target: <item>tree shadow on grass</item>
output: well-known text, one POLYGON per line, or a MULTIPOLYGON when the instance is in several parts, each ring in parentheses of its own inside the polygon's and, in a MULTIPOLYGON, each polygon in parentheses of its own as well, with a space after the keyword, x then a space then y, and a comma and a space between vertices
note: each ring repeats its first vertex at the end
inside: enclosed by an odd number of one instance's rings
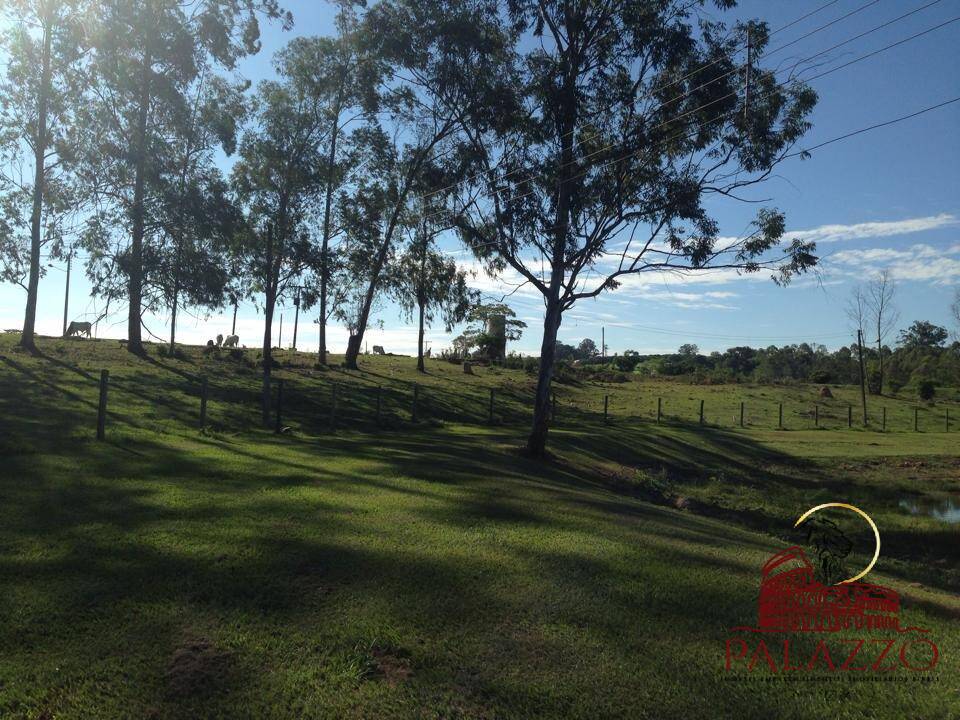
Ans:
MULTIPOLYGON (((294 675, 337 658, 366 663, 370 637, 387 637, 409 656, 415 674, 390 698, 399 704, 461 686, 463 676, 473 677, 468 692, 479 702, 533 716, 560 716, 598 690, 581 685, 609 663, 614 681, 626 684, 652 641, 672 652, 705 636, 720 643, 724 632, 754 610, 755 578, 752 559, 723 553, 727 545, 760 557, 767 551, 762 539, 711 520, 619 497, 569 467, 523 459, 502 447, 515 433, 499 431, 484 435, 498 446, 484 449, 476 437, 433 431, 398 435, 375 443, 359 433, 341 438, 288 438, 256 434, 233 443, 200 437, 201 455, 169 438, 136 440, 141 456, 119 468, 111 449, 87 444, 49 449, 47 463, 78 463, 87 478, 25 483, 16 476, 30 466, 25 458, 3 479, 0 540, 14 550, 1 556, 0 646, 17 648, 12 663, 32 664, 39 683, 80 685, 89 676, 102 677, 105 659, 137 639, 125 676, 98 681, 109 691, 112 682, 164 688, 172 661, 190 634, 203 636, 192 645, 228 648, 236 664, 207 690, 145 698, 173 717, 206 715, 213 703, 223 713, 256 712, 241 705, 263 696, 295 703, 300 693, 267 685, 257 668, 275 666, 294 675), (515 679, 549 672, 555 688, 548 696, 515 679), (277 491, 315 485, 321 489, 307 497, 277 491), (358 470, 339 470, 336 461, 346 455, 358 470), (55 673, 48 657, 71 668, 72 674, 55 673), (41 540, 56 552, 25 551, 41 540), (221 468, 215 460, 233 456, 231 465, 221 468), (377 503, 364 506, 364 492, 377 503)), ((662 688, 681 693, 691 676, 678 671, 684 658, 668 656, 661 662, 677 664, 678 670, 658 677, 662 688)), ((649 697, 626 695, 621 701, 639 717, 649 697)), ((342 690, 346 698, 361 700, 362 677, 342 690)), ((717 679, 699 689, 723 698, 717 679)), ((624 462, 642 449, 616 450, 624 462)), ((779 700, 754 700, 775 710, 779 700)))

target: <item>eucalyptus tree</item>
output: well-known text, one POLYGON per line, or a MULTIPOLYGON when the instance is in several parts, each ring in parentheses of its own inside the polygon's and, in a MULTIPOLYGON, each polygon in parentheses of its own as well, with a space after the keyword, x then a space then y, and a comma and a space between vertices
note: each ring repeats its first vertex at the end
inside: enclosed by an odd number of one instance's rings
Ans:
MULTIPOLYGON (((424 2, 426 22, 411 25, 399 6, 391 2, 379 2, 366 13, 359 35, 363 40, 362 51, 378 58, 389 67, 379 85, 381 113, 389 116, 395 160, 378 175, 383 187, 375 193, 381 203, 380 218, 365 279, 366 286, 356 299, 345 361, 347 368, 356 368, 364 334, 390 258, 395 255, 395 244, 404 224, 403 217, 411 198, 446 187, 459 169, 460 149, 454 135, 463 112, 481 115, 481 106, 492 107, 497 100, 485 90, 489 85, 486 74, 493 66, 488 57, 501 51, 497 35, 477 32, 481 19, 474 4, 466 2, 424 2), (442 95, 431 91, 442 87, 442 95)), ((369 186, 361 191, 371 196, 369 186)))
POLYGON ((413 222, 414 228, 405 252, 399 257, 393 269, 393 280, 390 284, 394 297, 408 319, 412 319, 416 312, 418 328, 417 357, 417 370, 425 373, 424 354, 424 341, 425 327, 430 324, 439 316, 447 333, 451 332, 455 325, 465 320, 469 311, 479 300, 479 293, 468 286, 468 272, 459 268, 455 260, 435 248, 435 239, 445 228, 431 221, 430 212, 422 204, 413 222))
POLYGON ((272 324, 276 305, 299 281, 304 271, 319 264, 315 240, 310 231, 311 220, 316 213, 316 200, 325 178, 322 159, 329 126, 324 94, 316 86, 317 78, 305 60, 303 44, 294 42, 277 55, 275 64, 279 80, 260 82, 253 105, 251 121, 241 139, 237 161, 232 170, 232 181, 238 200, 246 212, 246 227, 236 253, 244 259, 244 273, 251 281, 251 289, 263 296, 264 319, 262 408, 264 423, 268 423, 271 402, 272 324))
MULTIPOLYGON (((723 241, 707 200, 739 197, 767 179, 809 127, 807 118, 817 99, 812 89, 797 81, 780 82, 774 71, 761 66, 769 34, 764 22, 740 22, 731 28, 712 18, 704 0, 617 3, 583 0, 463 0, 476 9, 478 36, 500 35, 509 50, 496 56, 502 65, 491 74, 501 82, 496 115, 472 113, 478 104, 456 98, 460 135, 472 147, 475 163, 450 204, 463 238, 479 258, 495 269, 508 268, 542 295, 545 310, 534 416, 526 450, 536 457, 545 453, 557 333, 564 313, 580 301, 595 298, 645 274, 686 273, 705 268, 726 268, 732 276, 769 269, 780 283, 816 264, 813 244, 797 239, 783 247, 784 215, 764 206, 744 237, 723 241)), ((405 24, 416 27, 438 23, 435 4, 412 0, 386 0, 405 24)), ((431 96, 446 100, 448 93, 439 85, 430 88, 431 96)), ((734 0, 715 0, 720 10, 732 8, 734 0)))
POLYGON ((6 72, 0 85, 0 231, 0 278, 18 283, 26 289, 27 297, 20 345, 30 350, 35 350, 35 329, 39 282, 42 270, 41 251, 46 245, 51 255, 58 256, 63 248, 65 224, 76 206, 76 194, 72 190, 68 172, 73 158, 77 130, 72 118, 83 90, 78 71, 82 62, 82 30, 79 20, 87 4, 81 0, 7 0, 1 4, 5 28, 0 36, 0 49, 6 58, 6 72), (30 228, 28 237, 22 232, 25 227, 30 228))
POLYGON ((330 287, 331 276, 337 271, 333 262, 339 254, 330 245, 336 231, 334 224, 336 194, 351 173, 358 170, 347 129, 355 121, 369 119, 379 106, 376 87, 384 71, 382 60, 363 49, 357 7, 366 4, 360 0, 337 0, 338 11, 335 19, 336 37, 302 38, 294 41, 299 47, 301 57, 315 77, 317 90, 323 94, 327 106, 328 122, 325 156, 323 160, 324 181, 320 239, 320 265, 317 272, 319 282, 317 288, 319 341, 318 360, 322 365, 327 363, 326 325, 328 320, 338 309, 328 301, 342 299, 342 285, 330 287))
MULTIPOLYGON (((290 15, 281 10, 276 0, 200 0, 188 4, 175 0, 104 0, 96 5, 96 16, 92 19, 90 88, 95 100, 89 107, 83 123, 90 139, 85 160, 87 185, 94 191, 102 218, 93 222, 88 238, 99 241, 93 257, 115 259, 126 280, 128 304, 128 349, 136 354, 143 351, 141 336, 144 282, 145 236, 165 204, 158 196, 169 148, 168 137, 184 135, 183 122, 189 118, 190 91, 202 72, 233 69, 240 58, 259 51, 259 18, 281 19, 286 27, 293 23, 290 15), (116 229, 119 222, 128 228, 129 242, 122 243, 116 229)), ((105 270, 93 267, 89 273, 102 279, 105 270)))
POLYGON ((146 276, 154 280, 170 312, 170 352, 175 348, 178 308, 194 305, 211 309, 222 306, 230 282, 227 258, 232 237, 240 221, 227 184, 215 163, 215 152, 220 149, 229 156, 236 150, 238 128, 246 111, 243 87, 203 71, 188 93, 189 101, 178 109, 186 114, 173 124, 174 133, 167 138, 168 151, 160 189, 160 205, 156 220, 162 231, 157 234, 161 264, 158 273, 146 276))

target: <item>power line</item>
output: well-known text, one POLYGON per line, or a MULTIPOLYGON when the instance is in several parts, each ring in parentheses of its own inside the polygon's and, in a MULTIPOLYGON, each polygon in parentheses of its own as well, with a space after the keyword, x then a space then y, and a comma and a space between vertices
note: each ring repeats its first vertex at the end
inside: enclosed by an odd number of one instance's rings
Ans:
MULTIPOLYGON (((840 65, 810 77, 801 81, 805 83, 821 78, 898 46, 960 20, 960 15, 949 20, 879 49, 866 54, 840 65)), ((594 169, 601 169, 644 152, 646 149, 640 149, 615 158, 585 170, 565 180, 569 182, 576 180, 585 176, 594 169)), ((667 139, 669 141, 694 134, 705 125, 712 123, 739 112, 738 109, 719 115, 702 123, 697 123, 693 129, 679 134, 667 139)), ((729 94, 723 97, 718 98, 685 114, 689 114, 697 111, 728 98, 734 94, 729 94)), ((536 193, 536 189, 515 197, 514 200, 529 196, 536 193)), ((797 83, 802 80, 798 79, 787 84, 797 83)), ((775 91, 769 91, 768 95, 775 91)))
POLYGON ((903 116, 862 128, 830 139, 813 146, 798 151, 785 156, 785 158, 793 157, 801 155, 845 139, 883 127, 895 124, 960 101, 960 96, 956 97, 903 116))
MULTIPOLYGON (((811 82, 928 34, 960 20, 960 15, 946 21, 817 74, 803 79, 797 78, 788 82, 786 86, 811 82)), ((815 59, 842 46, 879 30, 938 3, 943 0, 935 0, 925 5, 798 61, 795 65, 815 59)), ((738 92, 732 92, 686 112, 676 117, 653 126, 652 130, 674 123, 687 116, 735 96, 738 92)), ((479 173, 418 197, 424 199, 481 177, 486 173, 479 173)), ((697 132, 700 128, 733 114, 732 112, 719 115, 709 120, 696 124, 693 130, 673 136, 667 141, 697 132)), ((568 164, 578 164, 592 157, 624 144, 624 140, 598 149, 568 164)), ((599 170, 645 151, 641 148, 593 167, 599 170)), ((557 183, 569 182, 583 177, 590 172, 591 168, 587 170, 557 183)), ((546 177, 544 173, 520 180, 525 182, 546 177)), ((515 196, 513 201, 535 194, 535 190, 515 196)), ((443 215, 445 211, 438 211, 428 215, 427 218, 443 215)), ((682 98, 681 96, 660 105, 657 109, 682 98)), ((783 88, 778 88, 760 96, 765 97, 783 88)), ((772 75, 778 75, 783 70, 775 70, 772 75)), ((517 172, 511 170, 504 178, 517 172)))
MULTIPOLYGON (((652 98, 655 94, 682 82, 727 59, 719 58, 696 68, 677 79, 650 89, 637 98, 638 101, 647 98, 652 98)), ((777 47, 765 53, 763 57, 768 57, 793 44, 800 40, 811 36, 879 2, 879 0, 872 0, 850 12, 810 32, 798 39, 777 47)), ((695 92, 740 71, 738 67, 719 76, 659 105, 655 110, 661 109, 667 105, 681 100, 695 92)), ((773 36, 835 4, 838 0, 831 1, 769 33, 768 38, 773 36)), ((424 200, 456 186, 484 176, 487 173, 476 173, 475 175, 421 195, 418 199, 424 200)), ((894 20, 894 22, 942 1, 934 0, 928 4, 894 20)), ((732 50, 735 55, 749 46, 749 41, 732 50)), ((455 148, 448 148, 433 159, 439 159, 452 152, 455 148)), ((805 62, 831 50, 836 49, 839 45, 798 62, 805 62)), ((576 133, 577 128, 561 135, 561 140, 576 133)), ((625 143, 621 142, 607 146, 600 151, 625 143)), ((518 171, 510 171, 502 179, 509 177, 518 171)), ((866 34, 881 28, 875 28, 866 34)), ((599 137, 599 132, 594 137, 599 137)))

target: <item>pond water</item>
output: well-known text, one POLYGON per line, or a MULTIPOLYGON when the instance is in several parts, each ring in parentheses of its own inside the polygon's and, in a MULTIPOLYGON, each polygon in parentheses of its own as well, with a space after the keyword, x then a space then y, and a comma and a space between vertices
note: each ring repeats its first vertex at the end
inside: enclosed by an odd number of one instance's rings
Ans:
POLYGON ((944 499, 914 498, 901 500, 898 505, 912 515, 924 515, 951 524, 960 523, 960 497, 949 497, 944 499))

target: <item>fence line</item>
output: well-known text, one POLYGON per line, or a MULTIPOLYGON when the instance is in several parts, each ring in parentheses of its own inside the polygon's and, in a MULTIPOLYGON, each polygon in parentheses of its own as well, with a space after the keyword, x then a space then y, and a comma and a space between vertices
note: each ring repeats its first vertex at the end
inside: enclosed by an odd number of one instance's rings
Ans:
MULTIPOLYGON (((532 419, 532 400, 513 389, 487 387, 487 394, 459 393, 413 383, 406 388, 384 388, 380 385, 358 388, 330 381, 330 399, 328 403, 319 402, 305 385, 277 376, 273 415, 275 433, 284 431, 283 419, 291 415, 300 420, 307 414, 306 424, 316 424, 317 413, 310 413, 310 408, 329 412, 328 426, 332 432, 342 425, 362 425, 369 421, 378 427, 382 426, 387 405, 392 406, 392 422, 403 422, 405 415, 413 423, 429 420, 452 421, 467 424, 514 424, 532 419), (346 411, 351 398, 363 398, 348 420, 346 411), (464 411, 464 400, 477 407, 476 411, 464 411), (409 415, 400 410, 405 403, 409 409, 409 415)), ((718 402, 712 408, 704 398, 688 398, 692 406, 679 402, 676 410, 659 395, 648 413, 618 401, 616 395, 600 388, 594 404, 578 404, 573 398, 560 396, 554 388, 550 396, 550 415, 555 425, 594 421, 614 425, 618 422, 641 421, 719 428, 798 430, 838 430, 837 403, 767 401, 739 401, 738 413, 729 426, 720 421, 729 402, 718 402)), ((949 405, 940 411, 915 404, 897 408, 900 419, 895 425, 889 422, 887 405, 875 402, 873 414, 855 416, 853 404, 845 403, 847 429, 853 429, 855 419, 864 430, 873 431, 954 432, 949 405), (904 422, 911 406, 913 411, 912 423, 904 422)), ((217 390, 205 375, 187 378, 186 395, 199 398, 199 427, 202 432, 209 428, 211 389, 217 390)), ((106 438, 110 376, 109 370, 100 371, 95 435, 101 440, 106 438)), ((120 392, 131 392, 120 382, 120 392)))

